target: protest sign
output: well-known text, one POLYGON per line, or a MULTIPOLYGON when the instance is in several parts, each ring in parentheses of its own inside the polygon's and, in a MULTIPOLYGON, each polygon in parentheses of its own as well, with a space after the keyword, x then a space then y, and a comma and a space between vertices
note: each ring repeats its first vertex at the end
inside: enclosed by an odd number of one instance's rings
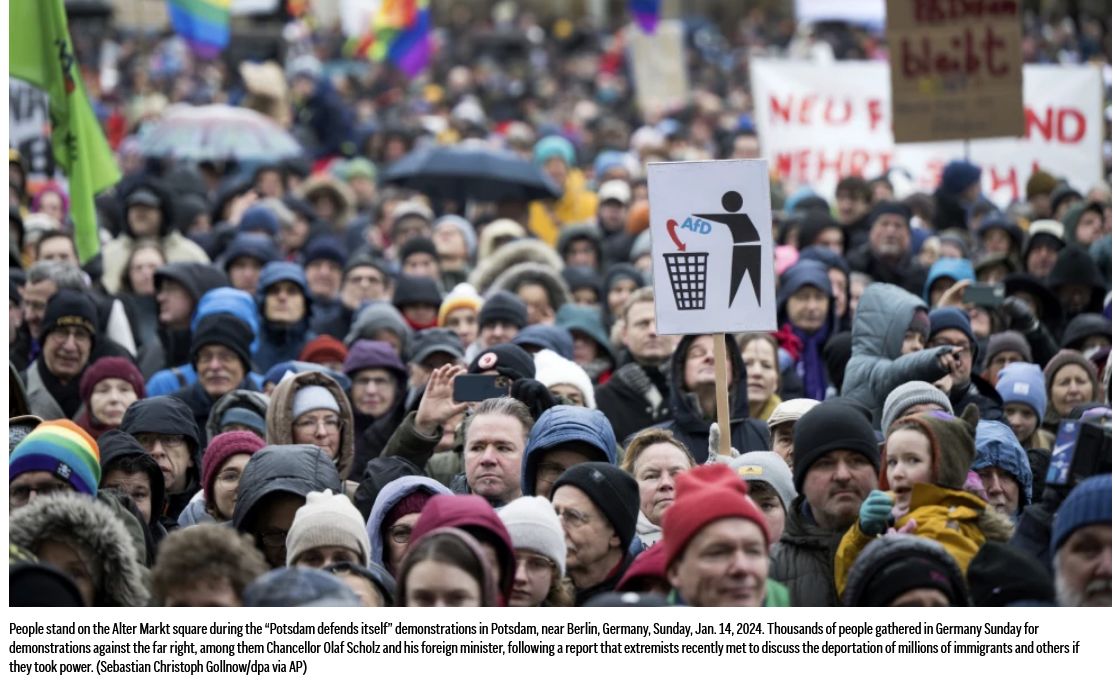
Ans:
POLYGON ((635 24, 628 26, 625 38, 629 53, 628 64, 633 71, 638 107, 645 114, 665 111, 685 104, 689 96, 689 91, 685 61, 684 28, 678 20, 659 20, 654 34, 647 34, 635 24))
POLYGON ((900 143, 1023 135, 1021 25, 1019 2, 933 3, 887 0, 887 31, 890 55, 894 140, 900 143))
POLYGON ((18 79, 11 78, 9 82, 9 148, 18 151, 27 172, 27 179, 32 185, 44 182, 54 176, 54 161, 50 136, 49 99, 44 91, 18 79))
MULTIPOLYGON (((896 145, 892 136, 888 65, 875 62, 843 62, 824 66, 802 61, 758 60, 752 63, 755 116, 763 156, 769 160, 774 175, 792 188, 808 184, 818 193, 831 198, 838 179, 852 174, 872 178, 893 169, 907 177, 911 188, 930 190, 936 187, 941 169, 950 160, 964 157, 965 147, 962 140, 896 145)), ((1102 76, 1098 67, 1029 65, 1024 68, 1025 131, 1023 136, 972 141, 968 149, 969 159, 984 168, 983 193, 1002 206, 1024 195, 1025 184, 1036 165, 1082 190, 1103 182, 1103 139, 1104 133, 1102 76)))
POLYGON ((885 20, 885 5, 884 0, 843 0, 837 3, 830 0, 794 0, 794 17, 800 23, 814 23, 832 21, 840 21, 877 27, 883 27, 885 20))

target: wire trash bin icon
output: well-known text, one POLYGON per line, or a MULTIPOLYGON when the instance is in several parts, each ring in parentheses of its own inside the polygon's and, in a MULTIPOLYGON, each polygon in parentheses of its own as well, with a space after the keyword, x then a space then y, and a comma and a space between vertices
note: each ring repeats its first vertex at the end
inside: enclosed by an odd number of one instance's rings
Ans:
POLYGON ((676 306, 679 311, 706 309, 706 285, 708 252, 663 253, 666 263, 667 271, 676 306))

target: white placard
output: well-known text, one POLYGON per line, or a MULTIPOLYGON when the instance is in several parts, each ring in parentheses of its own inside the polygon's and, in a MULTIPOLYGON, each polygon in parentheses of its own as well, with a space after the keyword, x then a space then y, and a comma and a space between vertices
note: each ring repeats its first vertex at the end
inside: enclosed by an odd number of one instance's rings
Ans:
MULTIPOLYGON (((808 184, 823 196, 831 199, 838 179, 855 173, 870 179, 892 168, 907 176, 912 189, 933 191, 945 164, 966 154, 963 141, 949 141, 896 145, 892 137, 889 68, 885 62, 841 62, 824 66, 803 61, 753 60, 751 73, 755 106, 755 120, 763 156, 769 160, 774 174, 792 189, 808 184)), ((999 206, 1025 196, 1025 184, 1036 165, 1083 191, 1103 181, 1103 152, 1104 126, 1102 73, 1096 66, 1024 65, 1023 74, 1024 136, 973 140, 968 149, 971 161, 983 167, 982 191, 999 206)))
POLYGON ((768 168, 766 160, 729 160, 688 162, 651 163, 648 167, 653 275, 658 333, 669 334, 764 331, 776 331, 772 228, 768 168))

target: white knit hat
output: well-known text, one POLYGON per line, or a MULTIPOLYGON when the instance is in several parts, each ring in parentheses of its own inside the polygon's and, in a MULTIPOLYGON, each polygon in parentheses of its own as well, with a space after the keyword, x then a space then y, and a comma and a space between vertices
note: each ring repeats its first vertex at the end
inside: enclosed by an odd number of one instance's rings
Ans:
POLYGON ((510 534, 514 548, 534 551, 551 559, 557 566, 560 576, 565 576, 566 544, 561 523, 549 501, 539 496, 522 496, 509 503, 498 511, 499 516, 510 534))
POLYGON ((324 386, 312 385, 299 388, 294 397, 292 412, 292 418, 296 419, 306 412, 317 410, 328 410, 340 414, 340 407, 334 395, 324 386))
POLYGON ((364 522, 359 511, 345 495, 335 495, 328 489, 322 492, 314 491, 307 494, 305 504, 298 509, 286 540, 288 566, 292 566, 297 557, 311 548, 324 546, 345 547, 357 552, 361 559, 360 564, 367 567, 370 555, 370 545, 364 522))
POLYGON ((596 402, 592 383, 584 369, 577 364, 548 349, 544 349, 537 352, 534 356, 536 372, 534 378, 549 388, 554 385, 567 384, 576 387, 581 393, 587 408, 596 410, 596 402))

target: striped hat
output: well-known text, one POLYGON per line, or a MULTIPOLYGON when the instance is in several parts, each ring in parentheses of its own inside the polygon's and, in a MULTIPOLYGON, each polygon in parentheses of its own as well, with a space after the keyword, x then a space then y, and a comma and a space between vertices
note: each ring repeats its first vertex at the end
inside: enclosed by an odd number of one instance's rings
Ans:
POLYGON ((69 482, 76 492, 96 496, 101 474, 99 447, 94 439, 84 430, 70 420, 63 419, 41 422, 11 453, 9 467, 9 480, 29 471, 45 471, 69 482))

